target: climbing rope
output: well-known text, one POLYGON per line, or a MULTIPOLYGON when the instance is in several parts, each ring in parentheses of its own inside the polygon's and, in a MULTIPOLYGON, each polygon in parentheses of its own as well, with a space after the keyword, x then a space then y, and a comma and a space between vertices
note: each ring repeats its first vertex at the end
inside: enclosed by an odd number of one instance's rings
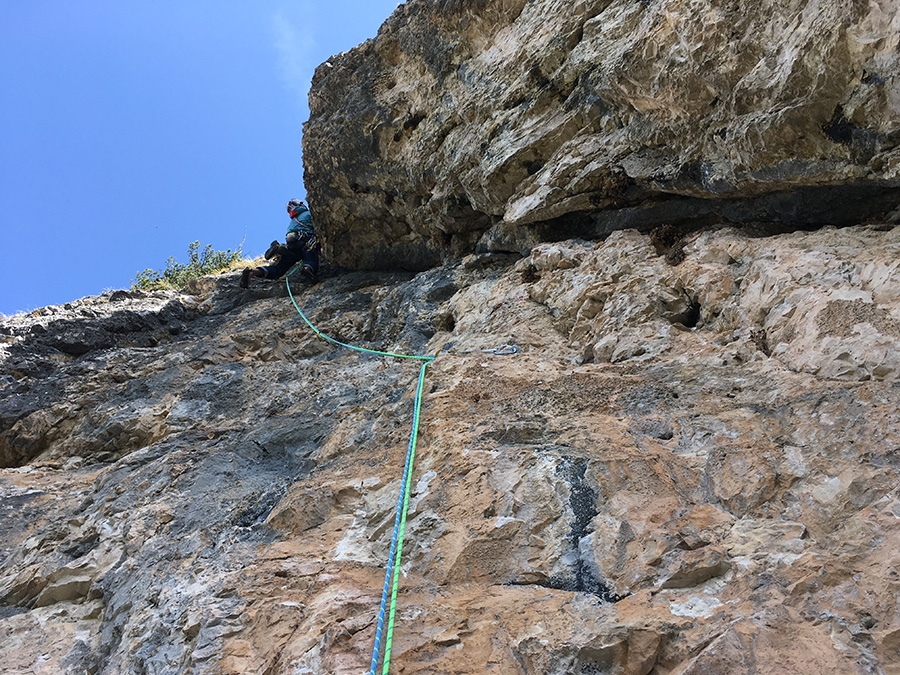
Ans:
POLYGON ((333 344, 352 350, 368 354, 405 359, 421 360, 428 362, 435 360, 436 356, 426 355, 410 355, 391 352, 380 351, 351 345, 337 340, 323 333, 307 318, 298 305, 291 291, 288 278, 293 272, 291 269, 285 277, 290 298, 295 308, 308 327, 320 338, 333 344))
POLYGON ((396 610, 396 598, 399 581, 400 565, 412 476, 421 407, 421 401, 426 369, 430 360, 421 365, 416 392, 412 430, 409 442, 401 491, 395 516, 395 523, 381 603, 370 671, 370 675, 375 675, 380 654, 381 633, 384 622, 384 610, 387 599, 388 584, 391 583, 389 616, 388 621, 382 675, 388 674, 392 646, 393 632, 396 610))
POLYGON ((382 659, 381 646, 385 623, 385 613, 387 608, 388 617, 382 668, 382 675, 388 675, 392 646, 393 630, 396 613, 396 601, 399 582, 400 565, 412 477, 425 377, 427 366, 437 357, 429 355, 410 355, 374 350, 347 344, 324 334, 308 319, 297 303, 290 288, 289 277, 298 268, 296 266, 285 275, 288 293, 293 305, 305 323, 320 338, 333 344, 356 351, 381 356, 422 361, 416 390, 412 426, 401 483, 401 489, 397 504, 383 591, 378 615, 375 639, 369 675, 376 675, 378 664, 382 659), (390 598, 390 607, 386 607, 390 598))

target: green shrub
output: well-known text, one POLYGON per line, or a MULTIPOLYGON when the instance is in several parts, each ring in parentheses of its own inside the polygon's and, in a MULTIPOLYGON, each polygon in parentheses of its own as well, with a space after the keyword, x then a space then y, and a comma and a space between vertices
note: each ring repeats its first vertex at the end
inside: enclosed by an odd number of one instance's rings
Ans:
POLYGON ((209 244, 201 251, 199 240, 189 244, 189 262, 185 264, 179 263, 172 256, 168 259, 165 270, 161 272, 149 268, 137 273, 136 278, 132 281, 131 290, 182 289, 189 281, 202 276, 232 269, 238 263, 242 260, 241 246, 236 250, 217 251, 209 244))

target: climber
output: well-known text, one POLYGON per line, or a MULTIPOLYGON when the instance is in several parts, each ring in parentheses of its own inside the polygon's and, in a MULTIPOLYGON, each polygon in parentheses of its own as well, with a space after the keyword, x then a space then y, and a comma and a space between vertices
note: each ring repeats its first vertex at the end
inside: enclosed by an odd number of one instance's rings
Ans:
POLYGON ((281 244, 278 240, 273 241, 265 254, 265 260, 271 260, 277 257, 277 261, 273 264, 254 268, 245 268, 241 275, 240 284, 241 288, 248 288, 251 277, 261 277, 269 279, 276 279, 284 275, 297 263, 302 261, 301 273, 311 281, 315 281, 319 266, 319 255, 320 247, 313 228, 310 212, 300 199, 291 199, 287 204, 287 211, 291 218, 286 237, 286 244, 281 244))

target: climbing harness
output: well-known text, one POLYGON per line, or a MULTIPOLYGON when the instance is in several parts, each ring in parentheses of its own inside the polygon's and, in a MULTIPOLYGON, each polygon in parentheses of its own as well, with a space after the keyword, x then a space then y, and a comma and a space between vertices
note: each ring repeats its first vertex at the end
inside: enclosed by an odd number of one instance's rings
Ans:
POLYGON ((430 355, 410 355, 374 350, 347 344, 324 334, 307 318, 296 301, 290 287, 289 276, 300 267, 298 263, 285 276, 286 286, 292 303, 300 316, 319 338, 336 345, 355 351, 381 356, 422 361, 416 389, 412 426, 401 483, 401 489, 397 504, 383 591, 378 615, 375 639, 369 675, 376 675, 379 661, 382 661, 382 675, 387 675, 389 671, 400 569, 400 565, 412 477, 425 377, 427 366, 437 357, 430 355), (386 608, 388 612, 386 634, 384 633, 386 608), (384 636, 384 652, 382 660, 381 649, 384 636), (391 603, 387 609, 388 598, 391 603))

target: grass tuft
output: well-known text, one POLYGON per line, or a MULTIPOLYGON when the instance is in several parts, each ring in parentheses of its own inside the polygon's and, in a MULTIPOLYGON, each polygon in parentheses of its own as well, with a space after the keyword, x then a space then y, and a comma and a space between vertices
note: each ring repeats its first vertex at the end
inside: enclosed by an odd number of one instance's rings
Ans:
POLYGON ((191 280, 207 275, 239 270, 251 263, 243 258, 240 245, 236 250, 217 251, 209 244, 202 249, 199 240, 188 245, 188 262, 185 264, 177 262, 174 257, 170 257, 163 272, 147 268, 137 274, 131 285, 131 290, 181 290, 191 280))

